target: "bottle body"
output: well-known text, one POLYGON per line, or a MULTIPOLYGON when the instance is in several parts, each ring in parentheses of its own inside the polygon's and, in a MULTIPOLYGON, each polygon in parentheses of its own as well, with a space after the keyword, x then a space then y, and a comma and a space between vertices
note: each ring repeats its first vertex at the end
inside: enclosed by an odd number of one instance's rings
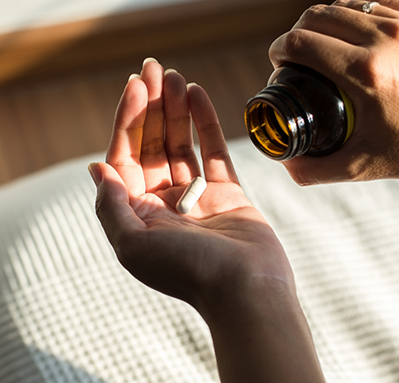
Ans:
POLYGON ((344 144, 348 139, 353 131, 354 119, 352 104, 348 96, 331 81, 312 69, 296 64, 287 64, 273 71, 266 87, 253 98, 249 100, 245 110, 245 121, 250 138, 257 148, 268 157, 279 161, 288 160, 300 155, 322 156, 332 153, 344 144))

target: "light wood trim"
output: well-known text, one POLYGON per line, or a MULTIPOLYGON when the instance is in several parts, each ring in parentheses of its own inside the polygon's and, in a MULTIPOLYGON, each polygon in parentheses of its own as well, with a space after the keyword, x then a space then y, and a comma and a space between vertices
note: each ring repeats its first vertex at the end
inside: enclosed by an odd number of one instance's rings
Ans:
POLYGON ((311 0, 206 0, 159 8, 93 19, 5 34, 0 36, 0 85, 33 78, 40 78, 67 73, 78 70, 100 69, 113 63, 169 52, 194 49, 201 46, 220 44, 228 40, 232 41, 264 36, 291 25, 304 9, 315 2, 311 0))

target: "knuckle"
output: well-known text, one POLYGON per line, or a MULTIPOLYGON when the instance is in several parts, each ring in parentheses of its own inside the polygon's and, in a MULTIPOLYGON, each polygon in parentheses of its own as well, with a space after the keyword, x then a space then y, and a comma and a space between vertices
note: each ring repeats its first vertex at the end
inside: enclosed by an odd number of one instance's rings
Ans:
POLYGON ((207 156, 207 159, 210 160, 224 160, 229 157, 229 153, 227 149, 222 149, 224 150, 219 150, 210 152, 207 156))
POLYGON ((316 4, 318 5, 313 5, 306 9, 302 14, 298 21, 294 26, 293 29, 301 29, 301 28, 310 30, 314 29, 317 24, 321 22, 321 16, 327 9, 332 8, 324 4, 316 4))
POLYGON ((135 163, 134 160, 138 161, 139 160, 139 156, 135 154, 133 154, 129 156, 121 156, 115 160, 107 158, 107 163, 113 167, 114 169, 130 167, 133 167, 135 163))
POLYGON ((323 4, 317 4, 311 6, 303 12, 302 16, 301 16, 300 20, 302 24, 311 25, 318 16, 327 9, 327 5, 323 4))
POLYGON ((370 83, 370 85, 374 85, 378 76, 380 72, 379 67, 380 69, 380 61, 378 56, 374 54, 369 54, 366 60, 364 61, 363 66, 363 78, 369 79, 370 83))
POLYGON ((385 19, 379 23, 378 28, 380 31, 390 38, 394 40, 399 41, 399 22, 398 20, 390 19, 385 19))
POLYGON ((353 76, 361 83, 363 87, 374 88, 378 86, 379 79, 381 75, 381 61, 379 55, 372 52, 373 51, 369 51, 355 62, 352 68, 353 76))
POLYGON ((220 126, 219 121, 212 121, 198 126, 197 129, 198 131, 202 132, 215 130, 219 130, 220 128, 220 126))
POLYGON ((151 155, 157 154, 161 153, 164 149, 164 139, 162 138, 156 138, 142 144, 142 154, 151 155))
POLYGON ((307 45, 307 40, 304 31, 300 29, 295 29, 297 30, 293 30, 286 34, 283 46, 284 54, 285 57, 290 58, 295 57, 302 56, 305 49, 307 45))
POLYGON ((193 145, 184 144, 179 146, 171 148, 168 149, 167 154, 169 158, 185 158, 189 157, 194 153, 194 149, 193 145))
POLYGON ((335 6, 341 6, 343 7, 348 5, 348 0, 337 0, 333 2, 332 5, 335 6))

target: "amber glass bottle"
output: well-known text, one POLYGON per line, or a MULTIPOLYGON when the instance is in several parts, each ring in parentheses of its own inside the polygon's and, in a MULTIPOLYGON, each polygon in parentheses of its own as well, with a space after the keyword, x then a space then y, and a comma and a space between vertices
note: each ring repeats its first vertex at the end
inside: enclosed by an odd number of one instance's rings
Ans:
POLYGON ((287 64, 273 71, 266 87, 253 98, 249 100, 245 110, 245 122, 250 137, 255 146, 268 157, 277 160, 288 160, 300 155, 324 156, 331 153, 341 147, 349 138, 353 131, 354 117, 352 103, 348 96, 331 81, 312 69, 296 64, 287 64))

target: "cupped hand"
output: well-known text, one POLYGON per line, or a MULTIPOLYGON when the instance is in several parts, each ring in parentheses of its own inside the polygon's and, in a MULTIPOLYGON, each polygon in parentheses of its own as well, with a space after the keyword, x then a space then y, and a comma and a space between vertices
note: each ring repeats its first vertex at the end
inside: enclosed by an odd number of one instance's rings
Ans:
POLYGON ((284 251, 269 225, 244 195, 234 170, 216 113, 205 91, 195 83, 187 87, 184 77, 171 70, 165 75, 162 66, 154 60, 147 60, 140 75, 132 76, 125 89, 117 110, 113 132, 107 155, 107 163, 93 164, 90 169, 98 187, 97 213, 108 237, 122 265, 133 275, 144 283, 162 292, 184 300, 197 307, 205 300, 217 291, 223 295, 234 291, 233 297, 245 286, 244 290, 260 284, 281 285, 290 290, 294 289, 292 272, 284 251), (192 179, 201 174, 201 168, 194 150, 191 123, 192 118, 199 136, 203 170, 208 186, 202 196, 189 214, 181 215, 175 209, 176 202, 192 179))
POLYGON ((304 13, 292 30, 276 40, 270 48, 270 57, 274 67, 290 62, 301 64, 316 70, 332 80, 349 95, 353 102, 355 111, 355 126, 353 135, 343 147, 331 155, 319 158, 313 158, 305 156, 298 157, 284 163, 294 180, 302 185, 320 183, 365 180, 399 177, 399 94, 398 90, 399 76, 399 2, 395 0, 379 0, 380 5, 376 6, 370 14, 363 13, 362 6, 367 2, 341 0, 329 5, 321 5, 313 6, 304 13))

